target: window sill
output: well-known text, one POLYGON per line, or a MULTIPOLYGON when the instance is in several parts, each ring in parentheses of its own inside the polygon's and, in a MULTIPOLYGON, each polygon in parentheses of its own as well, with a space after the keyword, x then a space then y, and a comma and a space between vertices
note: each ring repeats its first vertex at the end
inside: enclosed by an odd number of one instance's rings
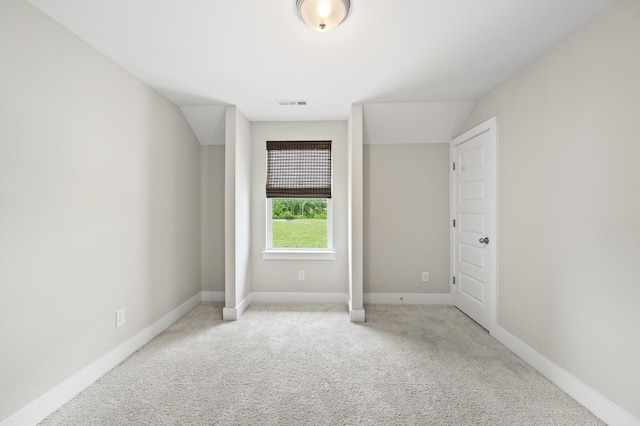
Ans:
POLYGON ((262 252, 262 256, 263 260, 317 260, 324 261, 335 260, 336 251, 330 250, 285 250, 273 249, 271 250, 266 250, 262 252))

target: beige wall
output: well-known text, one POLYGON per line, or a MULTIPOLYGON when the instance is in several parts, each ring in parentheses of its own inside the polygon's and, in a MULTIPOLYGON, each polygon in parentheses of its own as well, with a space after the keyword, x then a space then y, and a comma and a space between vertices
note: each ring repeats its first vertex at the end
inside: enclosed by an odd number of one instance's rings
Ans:
POLYGON ((640 180, 638 130, 640 111, 640 1, 623 0, 502 84, 478 102, 463 126, 461 132, 494 115, 498 117, 499 200, 498 269, 498 324, 620 407, 640 420, 640 340, 637 335, 640 324, 640 284, 640 199, 638 187, 640 180))
POLYGON ((27 3, 20 0, 2 0, 0 8, 0 422, 156 320, 200 292, 200 148, 185 118, 177 107, 27 3), (126 307, 126 326, 115 329, 115 311, 126 307))
POLYGON ((296 292, 347 293, 348 274, 347 261, 347 152, 346 148, 347 128, 347 121, 331 121, 327 122, 251 122, 252 161, 251 217, 252 253, 252 292, 296 292), (332 140, 333 170, 333 183, 334 245, 336 253, 336 259, 332 261, 306 261, 262 260, 262 252, 266 246, 266 207, 265 190, 266 168, 266 140, 332 140), (297 273, 300 269, 305 271, 305 281, 297 281, 297 273))
POLYGON ((224 253, 225 247, 225 195, 224 191, 225 167, 225 145, 219 145, 201 146, 201 166, 202 186, 201 197, 202 209, 201 217, 202 239, 201 243, 202 257, 201 265, 202 291, 225 291, 224 253))
POLYGON ((449 144, 438 143, 434 144, 406 144, 364 145, 364 293, 449 293, 449 144), (422 282, 421 271, 429 272, 429 282, 422 282))

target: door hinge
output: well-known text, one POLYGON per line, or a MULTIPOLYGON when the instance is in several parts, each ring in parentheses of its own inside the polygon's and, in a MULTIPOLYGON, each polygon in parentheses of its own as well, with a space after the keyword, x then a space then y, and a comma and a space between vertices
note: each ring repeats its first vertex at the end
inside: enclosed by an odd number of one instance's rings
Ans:
POLYGON ((457 220, 453 219, 453 227, 456 227, 456 221, 457 220))
POLYGON ((456 279, 454 275, 453 280, 453 285, 457 284, 456 283, 456 279))
POLYGON ((456 166, 455 162, 453 162, 453 163, 453 168, 454 172, 456 169, 455 165, 456 166))

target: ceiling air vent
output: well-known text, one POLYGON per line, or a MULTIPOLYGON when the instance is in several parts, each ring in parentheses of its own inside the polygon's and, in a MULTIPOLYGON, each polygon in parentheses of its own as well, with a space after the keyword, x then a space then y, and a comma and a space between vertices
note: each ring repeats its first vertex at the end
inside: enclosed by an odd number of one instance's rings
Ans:
POLYGON ((305 100, 277 100, 276 102, 281 106, 305 106, 307 105, 307 101, 305 100))

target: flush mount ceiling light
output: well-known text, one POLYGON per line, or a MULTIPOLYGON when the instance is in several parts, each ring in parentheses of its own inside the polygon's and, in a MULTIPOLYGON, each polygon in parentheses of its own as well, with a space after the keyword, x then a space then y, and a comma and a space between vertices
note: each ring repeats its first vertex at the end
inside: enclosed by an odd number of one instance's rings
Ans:
POLYGON ((331 30, 340 24, 348 16, 350 9, 350 0, 296 0, 296 6, 299 16, 307 25, 316 31, 321 32, 326 32, 331 30))

